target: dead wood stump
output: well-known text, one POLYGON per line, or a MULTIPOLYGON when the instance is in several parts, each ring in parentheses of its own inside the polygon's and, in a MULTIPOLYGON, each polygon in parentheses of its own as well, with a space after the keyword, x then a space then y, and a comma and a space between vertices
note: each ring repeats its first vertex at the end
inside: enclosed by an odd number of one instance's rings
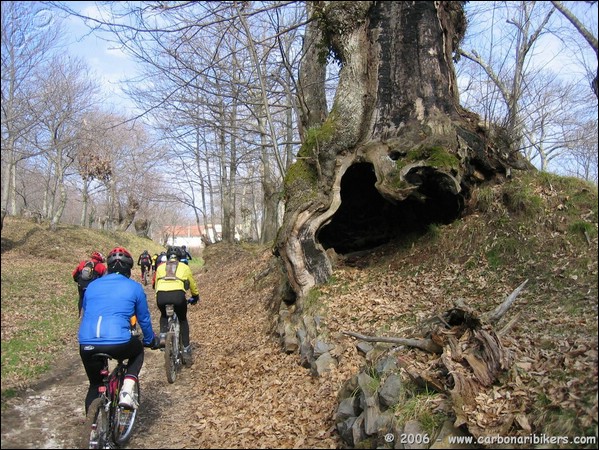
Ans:
POLYGON ((471 434, 475 437, 506 433, 514 421, 514 414, 507 408, 503 411, 494 410, 492 414, 486 414, 491 409, 488 404, 493 401, 493 395, 489 393, 501 375, 510 368, 512 361, 510 353, 502 344, 500 337, 505 331, 507 326, 499 333, 495 331, 494 327, 506 313, 528 280, 526 280, 492 312, 478 315, 461 300, 456 301, 454 307, 426 321, 421 328, 420 338, 372 337, 350 332, 345 334, 370 342, 387 342, 419 349, 440 356, 432 363, 422 364, 415 361, 409 361, 404 357, 398 357, 399 365, 415 383, 423 387, 447 394, 451 400, 456 417, 455 427, 466 426, 471 434))

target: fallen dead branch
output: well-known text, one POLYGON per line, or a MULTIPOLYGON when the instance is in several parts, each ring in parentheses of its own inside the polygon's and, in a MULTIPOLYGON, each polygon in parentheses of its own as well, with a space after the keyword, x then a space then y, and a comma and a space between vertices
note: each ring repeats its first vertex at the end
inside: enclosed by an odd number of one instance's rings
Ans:
POLYGON ((417 348, 430 353, 441 353, 443 348, 436 344, 430 339, 412 339, 389 337, 372 337, 352 332, 344 332, 342 333, 367 342, 385 342, 417 348))
POLYGON ((496 324, 505 314, 511 306, 523 288, 524 288, 528 281, 528 278, 519 286, 492 312, 486 315, 485 320, 486 321, 492 324, 496 324))

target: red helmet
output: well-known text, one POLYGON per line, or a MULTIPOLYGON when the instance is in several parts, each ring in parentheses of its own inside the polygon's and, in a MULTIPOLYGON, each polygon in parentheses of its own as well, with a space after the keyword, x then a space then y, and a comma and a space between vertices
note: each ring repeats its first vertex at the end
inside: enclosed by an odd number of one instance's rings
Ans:
POLYGON ((102 253, 95 251, 94 251, 91 256, 91 259, 100 262, 104 262, 105 260, 104 256, 102 253))
POLYGON ((118 261, 122 265, 132 269, 133 265, 133 259, 130 253, 124 248, 121 247, 117 247, 110 251, 107 259, 107 263, 109 267, 114 266, 118 261))

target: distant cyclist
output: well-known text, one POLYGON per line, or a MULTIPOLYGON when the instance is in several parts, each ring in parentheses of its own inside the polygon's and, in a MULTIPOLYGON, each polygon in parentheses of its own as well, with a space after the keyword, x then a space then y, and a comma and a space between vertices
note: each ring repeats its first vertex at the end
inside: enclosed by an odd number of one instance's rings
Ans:
POLYGON ((91 255, 90 260, 81 261, 72 273, 73 280, 77 282, 79 295, 78 306, 79 316, 81 316, 82 303, 85 290, 92 281, 102 276, 106 273, 106 266, 104 265, 105 259, 102 253, 95 251, 91 255))
POLYGON ((181 246, 182 256, 181 261, 187 264, 189 263, 187 262, 193 259, 191 255, 187 250, 186 244, 181 246))
POLYGON ((190 290, 192 297, 190 303, 193 304, 199 300, 199 291, 189 266, 181 262, 183 253, 180 247, 169 247, 167 251, 167 262, 158 265, 156 270, 154 283, 153 285, 156 291, 156 297, 157 305, 161 313, 160 322, 160 341, 162 346, 165 339, 165 335, 168 324, 168 317, 166 314, 166 304, 173 304, 176 313, 179 319, 181 328, 181 335, 184 347, 183 352, 183 362, 188 366, 192 365, 193 361, 190 340, 190 335, 189 324, 187 318, 187 308, 186 291, 190 290))
POLYGON ((149 254, 148 250, 144 250, 140 255, 138 258, 137 265, 142 267, 141 268, 141 279, 143 280, 144 275, 146 271, 151 271, 152 265, 151 255, 149 254))
POLYGON ((98 388, 103 382, 101 372, 103 361, 92 356, 97 353, 106 353, 118 359, 128 359, 126 376, 120 393, 119 405, 128 408, 137 408, 138 402, 133 390, 144 360, 144 345, 156 350, 159 346, 159 341, 153 330, 145 292, 141 284, 129 278, 134 262, 129 252, 120 246, 110 252, 107 259, 108 274, 91 283, 84 294, 83 305, 83 314, 78 333, 80 356, 89 380, 89 386, 85 402, 85 413, 98 394, 98 388), (143 344, 137 336, 132 335, 130 318, 135 315, 143 333, 143 344))
POLYGON ((156 271, 158 266, 163 262, 166 262, 167 258, 167 253, 168 252, 164 251, 159 254, 156 257, 153 268, 155 274, 156 271))

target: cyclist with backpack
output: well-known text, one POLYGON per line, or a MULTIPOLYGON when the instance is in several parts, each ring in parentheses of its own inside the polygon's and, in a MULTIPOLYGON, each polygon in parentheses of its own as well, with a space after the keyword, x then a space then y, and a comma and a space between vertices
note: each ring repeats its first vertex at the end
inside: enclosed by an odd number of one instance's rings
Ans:
POLYGON ((81 315, 82 303, 85 291, 89 284, 94 280, 102 276, 106 273, 106 266, 104 265, 105 259, 102 253, 95 251, 91 254, 90 260, 81 261, 71 274, 75 282, 77 282, 79 295, 78 306, 79 318, 81 315))
POLYGON ((118 359, 128 359, 127 370, 119 398, 119 406, 132 409, 137 408, 139 402, 134 393, 134 388, 144 361, 144 347, 159 348, 159 341, 153 330, 146 295, 142 285, 130 278, 134 262, 130 253, 122 247, 117 247, 110 252, 107 259, 107 274, 88 287, 83 298, 83 316, 79 328, 78 337, 80 348, 80 356, 90 383, 85 402, 85 413, 98 394, 98 388, 103 382, 101 372, 103 361, 92 356, 97 353, 106 353, 118 359), (136 336, 131 334, 130 319, 135 315, 143 333, 143 342, 136 336))
POLYGON ((139 266, 141 266, 141 275, 142 281, 146 271, 151 271, 152 262, 151 261, 151 257, 148 251, 144 250, 140 255, 138 259, 137 264, 139 266))
POLYGON ((154 269, 154 279, 155 277, 155 273, 157 269, 157 268, 161 263, 166 262, 167 258, 167 254, 166 251, 162 251, 160 254, 156 255, 156 257, 154 260, 153 271, 154 269))
POLYGON ((183 262, 187 264, 188 264, 189 261, 193 259, 191 255, 187 250, 187 249, 186 245, 182 245, 181 248, 181 249, 183 256, 181 260, 183 262))
POLYGON ((190 366, 193 364, 192 352, 191 352, 189 324, 187 318, 187 306, 186 291, 190 290, 192 297, 189 303, 194 305, 199 299, 199 291, 191 270, 187 264, 181 262, 184 256, 180 247, 169 247, 167 250, 167 259, 166 263, 159 264, 156 269, 153 287, 155 288, 157 305, 161 313, 160 322, 160 339, 161 347, 164 346, 165 336, 168 324, 168 317, 166 313, 166 304, 173 304, 176 313, 180 322, 181 335, 184 347, 183 352, 183 361, 185 365, 190 366))

